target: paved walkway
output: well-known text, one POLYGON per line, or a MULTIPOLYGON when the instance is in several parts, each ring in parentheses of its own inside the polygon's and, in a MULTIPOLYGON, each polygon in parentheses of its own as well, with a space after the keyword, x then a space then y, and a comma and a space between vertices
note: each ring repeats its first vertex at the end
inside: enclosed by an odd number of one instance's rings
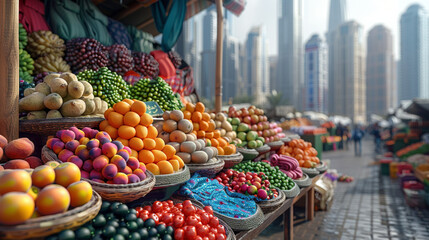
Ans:
MULTIPOLYGON (((338 182, 335 192, 334 202, 329 212, 317 212, 313 221, 296 224, 294 229, 295 239, 380 239, 429 239, 429 209, 412 208, 407 205, 399 184, 398 180, 393 180, 386 176, 380 176, 379 167, 372 164, 374 160, 372 141, 366 139, 363 143, 363 157, 354 157, 353 149, 340 151, 323 153, 323 159, 331 159, 331 168, 336 169, 340 172, 354 177, 355 181, 351 183, 338 182)), ((279 218, 256 239, 283 239, 283 220, 279 218)), ((299 217, 300 211, 295 209, 299 217)))

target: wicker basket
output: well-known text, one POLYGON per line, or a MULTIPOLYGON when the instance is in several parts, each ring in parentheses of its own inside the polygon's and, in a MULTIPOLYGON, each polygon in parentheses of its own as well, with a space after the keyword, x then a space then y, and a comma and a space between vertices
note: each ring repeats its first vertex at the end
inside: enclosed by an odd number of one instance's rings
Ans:
POLYGON ((263 154, 269 152, 271 149, 271 147, 266 144, 264 144, 264 145, 258 148, 256 148, 256 150, 259 154, 263 154))
POLYGON ((230 168, 241 162, 243 160, 243 156, 242 154, 238 152, 238 153, 230 155, 218 155, 217 158, 223 160, 225 163, 224 168, 230 168))
POLYGON ((257 210, 255 214, 249 217, 245 218, 234 218, 218 213, 214 210, 214 215, 221 219, 225 222, 235 231, 244 231, 252 229, 257 227, 263 222, 265 218, 263 212, 259 206, 257 204, 257 210))
POLYGON ((301 168, 303 172, 304 173, 305 173, 311 178, 312 178, 318 175, 319 173, 319 171, 315 168, 301 168))
POLYGON ((221 171, 224 167, 225 163, 222 159, 214 158, 212 160, 214 159, 214 161, 203 164, 187 164, 191 174, 198 172, 201 176, 205 176, 209 177, 214 175, 221 171))
POLYGON ((51 135, 55 135, 58 130, 67 129, 74 126, 80 129, 85 127, 94 128, 98 128, 101 121, 105 120, 104 117, 79 117, 75 118, 70 117, 70 118, 49 119, 33 120, 19 120, 19 131, 24 133, 28 133, 42 135, 47 136, 51 135))
POLYGON ((166 188, 169 187, 178 185, 183 183, 189 180, 190 178, 190 173, 189 168, 185 165, 183 169, 180 171, 172 174, 160 175, 155 175, 156 180, 154 189, 166 188))
POLYGON ((293 180, 300 188, 307 187, 311 185, 312 181, 307 174, 303 173, 303 177, 299 178, 300 179, 295 179, 293 180))
POLYGON ((286 197, 283 191, 277 189, 279 194, 276 198, 265 201, 258 201, 256 202, 263 212, 266 213, 270 212, 276 209, 285 201, 286 197))
POLYGON ((322 161, 321 160, 320 164, 317 165, 316 168, 319 172, 319 173, 323 173, 327 171, 328 168, 326 163, 322 161))
POLYGON ((237 151, 240 152, 243 156, 243 160, 252 160, 259 156, 259 152, 254 149, 248 149, 242 148, 238 148, 237 151))
POLYGON ((266 144, 270 147, 271 147, 271 150, 277 150, 281 148, 284 144, 284 142, 280 141, 276 141, 274 142, 270 142, 266 144))
MULTIPOLYGON (((92 185, 93 189, 99 193, 104 200, 112 201, 116 201, 124 203, 130 202, 140 198, 146 195, 151 191, 155 184, 155 177, 150 171, 146 171, 147 178, 137 183, 127 184, 113 184, 99 183, 86 178, 82 178, 82 180, 86 181, 92 185)), ((45 163, 49 161, 54 161, 61 162, 57 157, 55 153, 46 146, 44 146, 42 150, 42 161, 45 163)))
POLYGON ((293 198, 299 195, 300 191, 300 189, 296 183, 293 188, 289 190, 282 190, 284 193, 287 199, 288 198, 293 198))
POLYGON ((287 142, 291 141, 291 138, 287 137, 285 137, 280 140, 284 143, 289 143, 287 142))
POLYGON ((59 232, 63 230, 76 228, 93 219, 98 213, 101 207, 102 201, 100 196, 95 192, 93 192, 93 196, 90 201, 82 206, 75 208, 64 213, 40 217, 27 220, 24 224, 9 226, 0 225, 0 239, 33 239, 42 238, 59 232))

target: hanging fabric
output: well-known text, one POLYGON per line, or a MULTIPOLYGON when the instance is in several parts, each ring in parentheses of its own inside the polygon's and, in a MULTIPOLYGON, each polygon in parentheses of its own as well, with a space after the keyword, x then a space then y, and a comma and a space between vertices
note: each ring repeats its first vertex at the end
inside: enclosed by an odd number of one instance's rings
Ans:
POLYGON ((102 13, 100 11, 90 0, 78 0, 77 2, 80 7, 80 18, 85 27, 87 38, 92 38, 107 46, 112 45, 113 41, 107 29, 108 23, 108 18, 102 13))
POLYGON ((31 33, 35 31, 40 31, 44 30, 49 31, 50 29, 44 17, 45 15, 45 7, 43 2, 39 0, 19 0, 19 21, 23 26, 27 32, 27 33, 31 33))
POLYGON ((131 49, 132 44, 132 40, 128 32, 126 27, 120 22, 110 18, 108 20, 108 24, 107 29, 112 39, 114 44, 121 44, 125 45, 128 49, 131 49))
POLYGON ((85 28, 82 23, 79 16, 80 9, 79 5, 70 0, 45 0, 45 5, 46 17, 47 21, 53 32, 60 36, 63 40, 70 40, 74 38, 82 38, 86 37, 85 28))

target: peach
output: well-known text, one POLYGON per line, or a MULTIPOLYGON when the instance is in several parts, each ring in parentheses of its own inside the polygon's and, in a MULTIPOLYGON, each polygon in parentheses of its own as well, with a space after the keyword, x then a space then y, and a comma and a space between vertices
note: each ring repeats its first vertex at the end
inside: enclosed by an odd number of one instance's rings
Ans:
POLYGON ((91 160, 87 160, 83 162, 83 164, 82 169, 88 172, 90 172, 93 168, 93 161, 91 160))
POLYGON ((129 174, 127 175, 128 179, 128 183, 136 183, 141 181, 139 177, 137 175, 133 174, 129 174))
POLYGON ((85 160, 89 159, 89 150, 87 149, 81 149, 81 150, 77 152, 77 155, 80 159, 85 160))
POLYGON ((92 129, 90 133, 90 137, 91 139, 95 138, 95 137, 98 133, 100 131, 93 129, 92 129))
POLYGON ((0 171, 3 171, 4 169, 4 168, 1 164, 0 166, 0 171))
POLYGON ((130 156, 132 152, 130 147, 126 146, 122 149, 128 150, 127 151, 129 154, 130 156))
POLYGON ((43 165, 34 169, 34 170, 31 175, 32 183, 35 186, 40 188, 44 188, 46 186, 54 183, 55 179, 55 173, 54 169, 49 166, 45 165, 43 165))
POLYGON ((60 163, 55 161, 50 161, 44 164, 48 166, 49 166, 54 169, 58 166, 59 166, 60 163))
POLYGON ((55 173, 55 183, 60 185, 64 187, 66 187, 72 183, 75 182, 79 181, 81 178, 80 170, 75 164, 68 162, 64 162, 66 163, 61 163, 59 166, 54 169, 55 173))
POLYGON ((84 132, 85 136, 85 137, 90 138, 92 137, 90 137, 92 130, 92 129, 88 127, 85 127, 81 130, 84 132))
POLYGON ((3 136, 1 134, 0 137, 0 148, 4 148, 8 143, 7 139, 3 136))
POLYGON ((141 181, 145 179, 146 177, 146 176, 145 172, 141 169, 137 169, 133 171, 133 174, 137 176, 138 176, 141 181))
POLYGON ((106 143, 102 145, 102 150, 103 154, 107 156, 108 158, 112 158, 117 152, 118 149, 116 145, 112 143, 106 143))
POLYGON ((39 192, 40 192, 40 188, 36 187, 37 186, 33 186, 28 190, 27 194, 31 196, 33 200, 36 200, 37 197, 39 192))
POLYGON ((99 140, 100 138, 105 137, 109 139, 111 142, 111 137, 108 133, 104 131, 101 131, 96 134, 95 138, 99 140))
POLYGON ((34 211, 35 205, 34 201, 31 196, 25 193, 15 192, 10 192, 0 197, 0 223, 6 225, 14 225, 23 223, 31 217, 34 211))
POLYGON ((29 163, 27 161, 20 159, 14 159, 16 160, 11 160, 5 163, 4 166, 5 169, 29 169, 30 167, 29 163))
POLYGON ((85 136, 85 133, 81 130, 76 127, 70 127, 69 130, 73 131, 75 134, 75 138, 76 140, 80 140, 81 138, 85 136))
POLYGON ((82 137, 79 141, 80 145, 86 145, 89 141, 90 139, 86 137, 82 137))
POLYGON ((26 160, 29 164, 31 166, 29 167, 33 169, 39 166, 43 165, 43 161, 39 158, 34 156, 30 156, 30 157, 25 158, 25 162, 26 160))
POLYGON ((13 170, 11 171, 4 171, 0 176, 0 195, 10 192, 22 192, 26 193, 31 186, 31 178, 30 174, 23 170, 13 170))
POLYGON ((79 154, 77 153, 83 149, 87 149, 86 145, 79 145, 75 150, 74 154, 75 152, 75 155, 79 154))
POLYGON ((116 145, 118 150, 120 150, 124 148, 124 144, 123 146, 122 142, 118 141, 114 140, 116 141, 112 141, 112 143, 116 145))
POLYGON ((93 193, 92 187, 91 186, 88 182, 84 181, 80 181, 73 183, 68 186, 67 189, 70 195, 70 204, 72 207, 76 207, 81 206, 87 203, 91 200, 93 193))
MULTIPOLYGON (((70 203, 70 195, 66 188, 62 186, 55 184, 51 184, 46 187, 40 191, 35 201, 37 210, 41 215, 48 215, 66 212, 69 207, 70 203)), ((80 176, 80 171, 79 174, 80 176)))
POLYGON ((46 145, 48 148, 52 150, 53 148, 54 143, 60 141, 62 141, 58 138, 51 138, 47 140, 46 145))
POLYGON ((79 169, 82 168, 83 164, 83 160, 78 157, 79 156, 74 155, 67 159, 67 162, 70 162, 76 165, 79 169))
POLYGON ((123 158, 119 155, 115 155, 110 159, 110 163, 112 163, 116 165, 120 171, 124 169, 127 165, 127 164, 124 158, 123 158))
POLYGON ((54 142, 52 146, 52 150, 57 154, 59 154, 64 148, 65 144, 61 141, 56 141, 58 142, 54 142))
POLYGON ((106 156, 102 155, 93 160, 93 164, 92 164, 94 169, 97 171, 101 171, 109 162, 109 160, 106 156))
POLYGON ((65 149, 63 149, 58 155, 59 160, 61 160, 63 162, 67 162, 67 161, 70 157, 74 155, 72 151, 65 149))
POLYGON ((81 178, 84 178, 89 179, 90 175, 89 172, 82 170, 81 171, 81 178))
POLYGON ((67 142, 65 145, 65 149, 69 150, 70 151, 75 152, 76 148, 80 145, 79 141, 75 140, 74 140, 67 142))
POLYGON ((127 162, 129 158, 129 154, 127 150, 123 149, 122 149, 118 151, 117 154, 118 155, 122 156, 127 162))
POLYGON ((130 167, 126 166, 121 172, 122 172, 126 174, 131 174, 132 173, 132 169, 130 167))
POLYGON ((10 142, 6 145, 4 149, 4 153, 8 158, 9 159, 24 159, 29 156, 34 152, 34 144, 27 138, 20 138, 10 142))
POLYGON ((102 154, 102 150, 100 148, 96 147, 97 148, 93 148, 89 150, 89 157, 90 159, 94 159, 96 158, 102 154))
POLYGON ((99 140, 102 145, 107 144, 105 143, 110 143, 111 141, 109 138, 105 137, 101 137, 99 140))
POLYGON ((62 132, 66 130, 59 130, 58 132, 57 130, 55 137, 59 139, 61 139, 62 132))
POLYGON ((143 172, 146 172, 146 167, 144 163, 140 162, 139 165, 139 169, 143 170, 143 172))
POLYGON ((102 180, 103 178, 102 174, 98 171, 96 171, 95 169, 91 171, 90 174, 90 178, 91 180, 98 179, 102 180))
POLYGON ((103 177, 109 180, 114 178, 118 172, 118 169, 116 165, 112 164, 108 164, 103 168, 102 173, 103 177))
POLYGON ((73 131, 69 130, 64 130, 61 134, 61 140, 65 143, 69 142, 73 140, 75 140, 75 133, 73 131))
POLYGON ((133 170, 137 169, 138 167, 139 169, 139 163, 140 163, 137 158, 133 157, 130 157, 127 163, 127 166, 131 168, 133 170))
POLYGON ((128 183, 128 179, 127 174, 119 172, 121 173, 117 173, 117 174, 113 179, 113 183, 116 184, 126 184, 128 183))
POLYGON ((100 141, 97 139, 91 139, 86 145, 88 149, 98 148, 100 144, 100 141))

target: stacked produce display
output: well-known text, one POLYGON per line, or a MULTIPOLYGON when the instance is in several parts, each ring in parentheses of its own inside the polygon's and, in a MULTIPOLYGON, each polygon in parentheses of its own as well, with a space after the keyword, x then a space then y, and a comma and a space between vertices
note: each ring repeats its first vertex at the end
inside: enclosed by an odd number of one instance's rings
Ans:
POLYGON ((28 43, 27 33, 22 24, 19 24, 19 76, 20 80, 22 80, 28 83, 32 83, 32 79, 31 75, 33 74, 34 66, 34 61, 26 50, 24 50, 28 43))
POLYGON ((316 149, 312 147, 312 144, 301 139, 294 139, 289 142, 280 148, 278 152, 279 154, 292 157, 299 161, 299 165, 300 167, 309 168, 315 168, 317 164, 321 163, 320 162, 319 158, 317 156, 317 151, 316 149))

